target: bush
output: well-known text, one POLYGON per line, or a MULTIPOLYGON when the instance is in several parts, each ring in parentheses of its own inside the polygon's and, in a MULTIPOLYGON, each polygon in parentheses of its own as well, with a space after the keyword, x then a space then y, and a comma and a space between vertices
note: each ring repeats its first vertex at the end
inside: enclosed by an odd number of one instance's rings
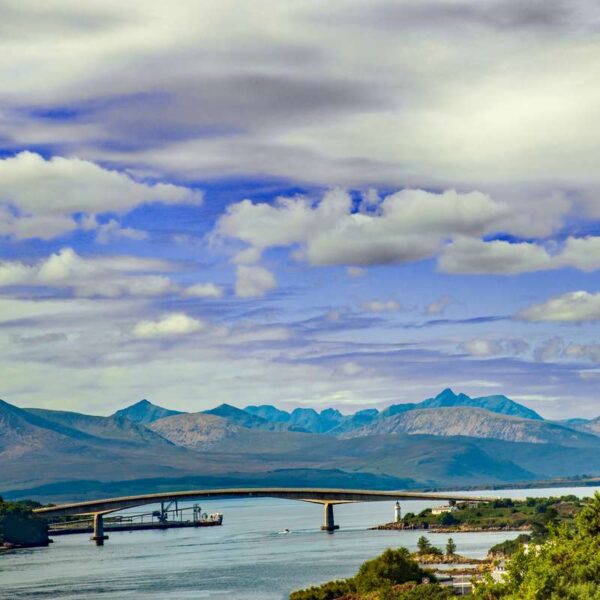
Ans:
POLYGON ((332 600, 349 594, 353 594, 356 590, 353 579, 339 580, 326 583, 320 586, 314 586, 310 588, 293 592, 290 595, 290 600, 332 600))
POLYGON ((448 512, 443 514, 440 521, 442 525, 446 526, 450 526, 458 524, 460 522, 452 513, 448 512))
POLYGON ((420 568, 416 561, 411 557, 409 551, 405 548, 389 549, 377 558, 364 562, 354 580, 357 592, 368 592, 411 581, 420 582, 424 576, 430 577, 429 573, 420 568))

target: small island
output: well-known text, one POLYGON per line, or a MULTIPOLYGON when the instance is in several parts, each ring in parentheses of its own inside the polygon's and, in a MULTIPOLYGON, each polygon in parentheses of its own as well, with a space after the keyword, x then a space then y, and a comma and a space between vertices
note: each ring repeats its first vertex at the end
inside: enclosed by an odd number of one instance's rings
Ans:
POLYGON ((582 500, 572 494, 567 496, 543 498, 527 498, 523 500, 498 499, 490 503, 460 503, 426 509, 418 514, 408 512, 402 518, 397 512, 396 521, 374 527, 371 529, 390 530, 423 529, 443 533, 492 531, 546 531, 550 524, 571 523, 583 505, 582 500))
POLYGON ((27 500, 18 502, 5 502, 0 496, 0 550, 7 550, 15 548, 46 546, 51 542, 48 536, 48 526, 45 520, 35 515, 31 510, 41 506, 39 503, 27 500))

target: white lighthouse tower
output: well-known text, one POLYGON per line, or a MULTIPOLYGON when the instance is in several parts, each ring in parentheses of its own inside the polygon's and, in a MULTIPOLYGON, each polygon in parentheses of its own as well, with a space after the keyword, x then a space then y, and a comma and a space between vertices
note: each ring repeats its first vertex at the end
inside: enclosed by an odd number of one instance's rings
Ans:
POLYGON ((396 501, 394 509, 394 522, 398 524, 401 520, 401 509, 400 502, 396 501))

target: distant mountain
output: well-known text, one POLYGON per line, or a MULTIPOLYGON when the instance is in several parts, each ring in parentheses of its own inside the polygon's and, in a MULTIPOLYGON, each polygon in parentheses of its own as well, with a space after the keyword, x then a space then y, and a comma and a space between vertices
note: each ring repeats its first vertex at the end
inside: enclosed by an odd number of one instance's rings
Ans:
POLYGON ((595 435, 600 436, 600 417, 597 418, 586 420, 582 423, 578 423, 575 425, 572 425, 578 429, 578 430, 590 433, 595 435))
MULTIPOLYGON (((248 406, 242 411, 270 422, 280 425, 279 430, 286 429, 292 431, 316 433, 326 433, 337 427, 345 418, 338 410, 329 408, 324 410, 319 413, 313 409, 309 408, 300 408, 294 409, 291 413, 277 409, 276 407, 269 405, 263 405, 259 406, 248 406)), ((221 410, 218 414, 226 416, 221 410)))
POLYGON ((205 449, 213 446, 227 437, 234 435, 243 428, 230 420, 213 414, 199 413, 186 413, 163 418, 148 424, 150 429, 179 446, 195 450, 205 449))
POLYGON ((273 431, 278 431, 283 429, 287 429, 286 425, 278 421, 272 422, 262 417, 253 414, 228 404, 222 404, 213 409, 202 411, 204 414, 218 416, 228 420, 229 422, 246 428, 273 431))
POLYGON ((0 400, 0 488, 29 486, 34 482, 44 483, 93 477, 106 480, 139 478, 191 473, 197 467, 197 458, 153 432, 124 418, 91 416, 74 413, 36 409, 25 410, 0 400))
POLYGON ((143 424, 150 423, 158 419, 177 414, 181 414, 181 412, 164 408, 153 404, 145 399, 143 399, 138 402, 121 410, 116 411, 113 416, 118 417, 124 417, 134 422, 143 424))
POLYGON ((284 423, 290 421, 290 413, 279 409, 271 405, 251 406, 244 407, 244 411, 272 422, 279 422, 284 423))
POLYGON ((496 413, 519 417, 527 419, 543 420, 539 414, 532 410, 510 399, 503 395, 495 395, 472 398, 463 393, 455 394, 451 389, 447 388, 433 398, 425 400, 418 404, 415 408, 419 409, 445 407, 465 406, 485 409, 496 413))
POLYGON ((87 415, 73 412, 38 409, 26 409, 30 413, 43 418, 47 421, 74 431, 82 432, 103 440, 111 440, 128 444, 162 444, 169 443, 165 439, 151 431, 142 425, 133 421, 126 417, 114 415, 107 417, 87 415))
POLYGON ((600 443, 590 435, 553 423, 498 414, 484 409, 461 406, 412 410, 390 417, 376 420, 363 428, 344 434, 345 437, 357 437, 382 434, 398 434, 448 436, 466 436, 476 438, 491 438, 514 442, 525 442, 537 444, 556 444, 566 446, 596 446, 600 443))
POLYGON ((407 411, 385 418, 372 409, 344 417, 336 411, 297 411, 295 421, 311 426, 339 424, 329 431, 351 424, 364 426, 338 436, 265 429, 261 427, 294 427, 288 423, 274 424, 228 405, 215 409, 227 416, 205 413, 171 415, 144 425, 120 416, 100 417, 70 412, 37 409, 25 410, 0 401, 0 496, 74 499, 91 497, 191 487, 222 487, 232 485, 326 486, 335 484, 341 487, 404 488, 494 484, 536 479, 600 473, 600 438, 553 423, 502 415, 477 408, 457 406, 407 411), (236 418, 252 427, 233 422, 236 418))
MULTIPOLYGON (((448 387, 436 396, 418 403, 409 403, 393 404, 380 411, 376 409, 366 409, 350 415, 343 415, 335 409, 328 409, 318 412, 310 408, 298 408, 291 412, 282 411, 271 405, 247 406, 244 411, 273 423, 286 424, 291 429, 333 435, 340 435, 363 427, 371 423, 410 411, 431 408, 466 407, 481 408, 495 413, 535 420, 543 420, 541 416, 534 411, 502 395, 495 395, 472 398, 463 393, 456 394, 448 387)), ((218 412, 222 416, 226 416, 223 412, 218 412)), ((235 422, 240 423, 239 417, 235 422)))

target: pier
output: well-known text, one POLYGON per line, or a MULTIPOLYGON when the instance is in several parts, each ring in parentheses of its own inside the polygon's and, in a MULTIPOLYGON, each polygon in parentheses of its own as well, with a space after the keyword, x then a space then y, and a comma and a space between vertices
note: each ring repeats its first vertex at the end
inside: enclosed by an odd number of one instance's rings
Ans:
POLYGON ((107 517, 99 513, 94 514, 90 518, 73 520, 50 522, 49 527, 49 535, 54 536, 81 534, 92 534, 90 539, 101 546, 108 537, 107 532, 122 532, 207 527, 221 526, 223 521, 223 515, 219 513, 208 514, 202 512, 201 507, 197 504, 191 507, 179 508, 177 501, 167 504, 161 502, 161 509, 156 511, 107 517))

